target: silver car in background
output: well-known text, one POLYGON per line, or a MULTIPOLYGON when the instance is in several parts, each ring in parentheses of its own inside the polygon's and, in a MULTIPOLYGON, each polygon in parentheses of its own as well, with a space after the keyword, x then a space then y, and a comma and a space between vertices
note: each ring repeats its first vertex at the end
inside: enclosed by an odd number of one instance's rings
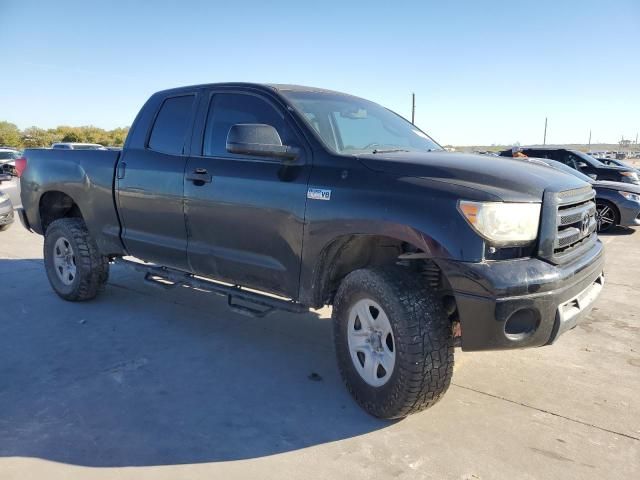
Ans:
POLYGON ((3 192, 9 196, 14 208, 21 208, 20 189, 19 180, 16 174, 15 167, 15 160, 21 156, 22 152, 16 149, 10 148, 0 148, 0 192, 3 192))
POLYGON ((107 150, 107 148, 102 145, 98 144, 89 143, 67 142, 59 142, 51 144, 51 149, 79 150, 107 150))

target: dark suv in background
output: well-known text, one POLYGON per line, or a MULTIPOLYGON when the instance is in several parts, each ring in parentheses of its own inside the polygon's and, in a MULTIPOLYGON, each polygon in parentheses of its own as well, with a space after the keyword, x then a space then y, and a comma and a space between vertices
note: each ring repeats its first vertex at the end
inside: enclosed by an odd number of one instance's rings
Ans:
MULTIPOLYGON (((518 150, 529 157, 554 160, 562 163, 586 175, 595 180, 620 182, 636 184, 640 184, 640 180, 636 171, 632 167, 627 167, 607 165, 581 151, 562 148, 538 147, 523 147, 518 150)), ((509 157, 513 157, 513 150, 509 149, 500 153, 501 156, 509 157)))

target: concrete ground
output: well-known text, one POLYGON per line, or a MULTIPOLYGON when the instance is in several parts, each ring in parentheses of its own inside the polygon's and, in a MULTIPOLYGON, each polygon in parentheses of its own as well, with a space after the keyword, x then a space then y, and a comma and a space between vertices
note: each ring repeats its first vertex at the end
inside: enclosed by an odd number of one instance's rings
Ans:
POLYGON ((41 239, 16 225, 0 236, 0 478, 4 480, 49 479, 266 479, 305 478, 494 479, 639 478, 640 466, 640 233, 622 229, 603 237, 607 250, 607 285, 589 318, 550 347, 522 351, 456 354, 454 382, 444 399, 431 409, 398 422, 376 420, 359 409, 342 386, 334 359, 328 309, 299 316, 279 313, 258 321, 229 312, 222 298, 186 289, 163 291, 143 283, 141 275, 114 267, 106 292, 92 303, 76 304, 61 301, 50 289, 42 267, 41 239))

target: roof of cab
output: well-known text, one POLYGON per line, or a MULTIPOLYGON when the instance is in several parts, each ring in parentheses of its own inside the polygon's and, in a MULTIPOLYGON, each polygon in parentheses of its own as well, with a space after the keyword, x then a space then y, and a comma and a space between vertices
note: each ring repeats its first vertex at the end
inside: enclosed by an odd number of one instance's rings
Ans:
POLYGON ((317 87, 304 86, 291 84, 270 84, 262 83, 240 82, 224 82, 220 83, 199 84, 184 86, 167 89, 157 92, 155 94, 179 93, 183 91, 206 88, 225 87, 233 87, 256 88, 266 90, 274 90, 280 92, 288 91, 305 92, 314 92, 338 95, 352 96, 342 92, 325 89, 317 87))

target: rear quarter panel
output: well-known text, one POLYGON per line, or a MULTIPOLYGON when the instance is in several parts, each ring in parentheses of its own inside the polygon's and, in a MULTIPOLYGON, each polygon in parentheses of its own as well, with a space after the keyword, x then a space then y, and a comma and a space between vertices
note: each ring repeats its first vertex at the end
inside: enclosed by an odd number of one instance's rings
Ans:
POLYGON ((102 254, 120 255, 125 253, 120 238, 120 226, 114 202, 113 187, 115 168, 120 152, 114 151, 68 150, 27 149, 24 155, 27 159, 27 166, 21 178, 21 199, 30 224, 36 233, 44 234, 40 214, 41 199, 48 192, 61 192, 72 198, 79 208, 91 235, 95 240, 102 254))

